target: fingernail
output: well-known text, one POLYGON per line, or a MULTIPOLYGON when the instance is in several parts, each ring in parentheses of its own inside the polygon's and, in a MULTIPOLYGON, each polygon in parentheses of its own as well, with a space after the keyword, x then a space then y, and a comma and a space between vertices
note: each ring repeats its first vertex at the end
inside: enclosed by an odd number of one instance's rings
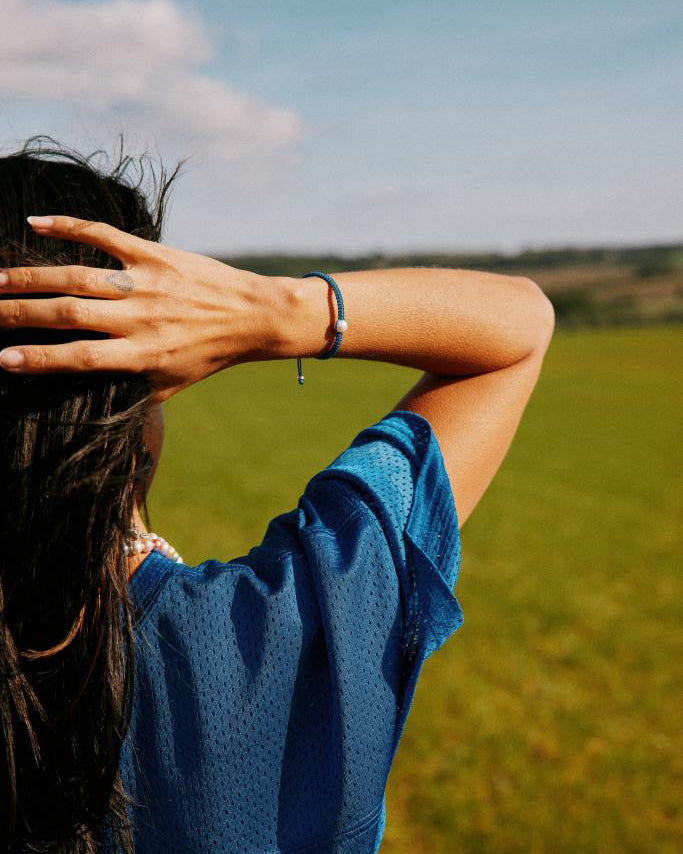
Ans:
POLYGON ((26 218, 30 225, 35 228, 48 228, 54 226, 54 220, 52 217, 40 216, 30 216, 26 218))
POLYGON ((9 283, 9 278, 8 274, 4 272, 0 272, 0 287, 9 283))
POLYGON ((0 365, 5 368, 15 368, 19 367, 24 363, 25 359, 24 355, 21 351, 9 349, 10 350, 4 350, 0 352, 0 365))

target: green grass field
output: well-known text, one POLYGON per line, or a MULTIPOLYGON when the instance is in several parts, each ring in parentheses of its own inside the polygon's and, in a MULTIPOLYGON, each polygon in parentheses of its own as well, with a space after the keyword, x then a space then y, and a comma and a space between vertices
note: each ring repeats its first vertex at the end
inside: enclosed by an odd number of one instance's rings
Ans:
MULTIPOLYGON (((508 456, 494 482, 462 532, 463 555, 457 593, 465 614, 464 626, 426 664, 389 782, 386 831, 381 854, 437 854, 455 852, 495 854, 672 854, 683 846, 681 711, 681 537, 676 512, 680 506, 682 327, 557 332, 537 387, 508 456)), ((362 428, 382 417, 418 377, 415 371, 383 364, 345 360, 304 361, 305 387, 297 386, 295 361, 242 365, 207 380, 166 403, 166 446, 150 502, 151 521, 192 564, 211 556, 224 560, 241 555, 261 540, 269 518, 294 507, 308 479, 337 455, 362 428)))

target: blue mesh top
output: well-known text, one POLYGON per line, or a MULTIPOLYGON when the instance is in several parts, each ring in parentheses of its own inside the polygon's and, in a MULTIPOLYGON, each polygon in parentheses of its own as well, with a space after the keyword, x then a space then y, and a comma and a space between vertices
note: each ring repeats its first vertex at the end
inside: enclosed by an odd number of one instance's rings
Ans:
POLYGON ((121 767, 124 785, 136 804, 130 808, 137 854, 373 854, 379 847, 385 825, 385 785, 424 660, 460 626, 463 614, 452 591, 459 569, 460 542, 454 500, 438 443, 428 420, 410 411, 394 411, 358 434, 350 446, 308 482, 296 508, 271 520, 262 542, 243 557, 225 562, 210 559, 194 567, 176 564, 155 551, 145 558, 131 580, 137 647, 136 685, 132 724, 122 749, 121 767))

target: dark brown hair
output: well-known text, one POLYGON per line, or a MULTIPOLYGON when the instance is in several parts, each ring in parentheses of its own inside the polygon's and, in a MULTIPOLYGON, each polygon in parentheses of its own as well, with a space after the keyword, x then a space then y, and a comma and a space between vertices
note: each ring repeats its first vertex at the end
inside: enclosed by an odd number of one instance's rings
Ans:
MULTIPOLYGON (((144 374, 103 372, 22 376, 0 370, 0 852, 95 852, 105 833, 128 852, 133 850, 124 793, 118 769, 121 746, 129 725, 134 683, 134 651, 126 558, 122 552, 122 537, 130 524, 137 488, 153 464, 142 435, 149 412, 151 388, 144 374)), ((0 157, 0 266, 74 264, 121 269, 120 262, 91 246, 37 236, 25 221, 28 215, 64 214, 106 223, 149 240, 159 241, 168 190, 181 165, 168 177, 162 166, 158 176, 149 157, 124 157, 122 140, 116 165, 107 169, 94 163, 104 152, 85 157, 45 136, 30 138, 19 151, 0 157), (152 189, 142 190, 151 176, 152 189)), ((0 329, 0 349, 15 343, 57 343, 78 338, 106 338, 106 333, 43 329, 0 329)))

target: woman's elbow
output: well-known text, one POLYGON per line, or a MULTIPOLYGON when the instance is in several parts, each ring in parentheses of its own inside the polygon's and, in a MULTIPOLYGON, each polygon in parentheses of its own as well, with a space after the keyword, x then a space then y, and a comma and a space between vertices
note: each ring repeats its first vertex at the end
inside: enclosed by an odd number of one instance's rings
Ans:
POLYGON ((526 277, 516 277, 520 286, 526 290, 529 296, 529 312, 527 316, 529 341, 530 349, 534 352, 543 353, 547 350, 553 335, 555 327, 555 311, 551 301, 539 285, 531 279, 526 277))

